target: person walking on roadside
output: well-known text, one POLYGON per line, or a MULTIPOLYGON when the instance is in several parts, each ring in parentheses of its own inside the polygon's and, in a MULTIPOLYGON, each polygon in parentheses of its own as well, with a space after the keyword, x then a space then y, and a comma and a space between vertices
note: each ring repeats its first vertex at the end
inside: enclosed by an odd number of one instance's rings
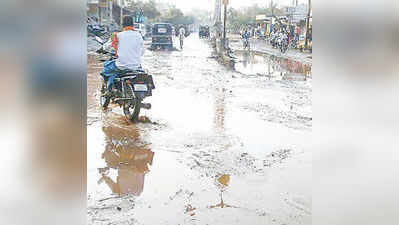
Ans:
POLYGON ((299 40, 300 28, 297 26, 295 29, 295 40, 298 41, 299 40))
POLYGON ((184 42, 183 44, 185 37, 185 30, 183 27, 179 29, 179 33, 180 47, 181 51, 183 48, 183 46, 184 42))
POLYGON ((242 35, 243 42, 243 46, 244 48, 245 49, 249 47, 249 43, 250 33, 249 31, 245 29, 242 35))

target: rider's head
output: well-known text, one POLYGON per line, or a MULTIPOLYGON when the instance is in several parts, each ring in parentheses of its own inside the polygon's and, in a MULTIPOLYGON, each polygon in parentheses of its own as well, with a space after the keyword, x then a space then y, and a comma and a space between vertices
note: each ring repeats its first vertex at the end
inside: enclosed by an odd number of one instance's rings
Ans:
POLYGON ((124 28, 125 27, 133 26, 133 18, 130 16, 125 16, 124 15, 123 20, 122 24, 124 28))

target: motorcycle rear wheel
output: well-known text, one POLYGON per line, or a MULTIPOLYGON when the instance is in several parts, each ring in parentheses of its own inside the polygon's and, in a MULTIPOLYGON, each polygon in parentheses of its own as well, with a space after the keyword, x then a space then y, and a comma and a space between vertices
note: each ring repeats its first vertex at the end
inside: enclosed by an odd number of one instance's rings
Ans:
POLYGON ((132 85, 127 83, 125 83, 125 87, 124 96, 126 98, 131 98, 133 99, 124 101, 123 106, 123 110, 125 115, 127 119, 133 122, 137 121, 138 119, 141 107, 141 100, 135 96, 132 85))

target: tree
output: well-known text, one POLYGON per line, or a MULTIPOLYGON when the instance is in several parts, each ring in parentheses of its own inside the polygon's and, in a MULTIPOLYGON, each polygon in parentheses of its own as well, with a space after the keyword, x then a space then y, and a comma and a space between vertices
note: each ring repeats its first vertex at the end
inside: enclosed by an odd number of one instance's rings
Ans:
POLYGON ((184 25, 192 24, 195 22, 195 18, 192 16, 185 16, 183 12, 175 6, 173 5, 171 5, 167 11, 162 16, 161 14, 160 20, 164 21, 162 22, 167 22, 175 25, 180 24, 186 24, 184 25))
POLYGON ((144 2, 140 0, 136 1, 131 1, 127 7, 128 9, 134 13, 136 13, 143 12, 144 16, 151 20, 155 19, 161 15, 161 13, 157 10, 156 6, 156 2, 153 0, 148 1, 144 2))

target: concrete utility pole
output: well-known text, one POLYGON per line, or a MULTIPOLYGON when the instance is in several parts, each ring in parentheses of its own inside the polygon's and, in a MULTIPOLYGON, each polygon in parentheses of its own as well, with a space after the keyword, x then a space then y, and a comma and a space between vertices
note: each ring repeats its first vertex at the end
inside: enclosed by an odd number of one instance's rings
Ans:
POLYGON ((224 25, 223 38, 223 42, 225 45, 226 39, 226 26, 227 12, 227 8, 228 0, 223 0, 224 8, 224 25))
POLYGON ((102 14, 101 9, 101 5, 99 1, 98 6, 98 23, 100 26, 102 22, 101 17, 102 14))
POLYGON ((307 18, 306 29, 305 44, 305 48, 308 48, 308 37, 310 25, 310 21, 311 7, 312 7, 311 4, 311 0, 308 0, 308 13, 307 18))
POLYGON ((220 37, 221 27, 221 0, 215 0, 214 20, 215 37, 216 39, 220 37))
POLYGON ((123 12, 124 4, 124 0, 119 0, 120 5, 119 3, 120 9, 120 26, 122 29, 123 25, 123 12))

